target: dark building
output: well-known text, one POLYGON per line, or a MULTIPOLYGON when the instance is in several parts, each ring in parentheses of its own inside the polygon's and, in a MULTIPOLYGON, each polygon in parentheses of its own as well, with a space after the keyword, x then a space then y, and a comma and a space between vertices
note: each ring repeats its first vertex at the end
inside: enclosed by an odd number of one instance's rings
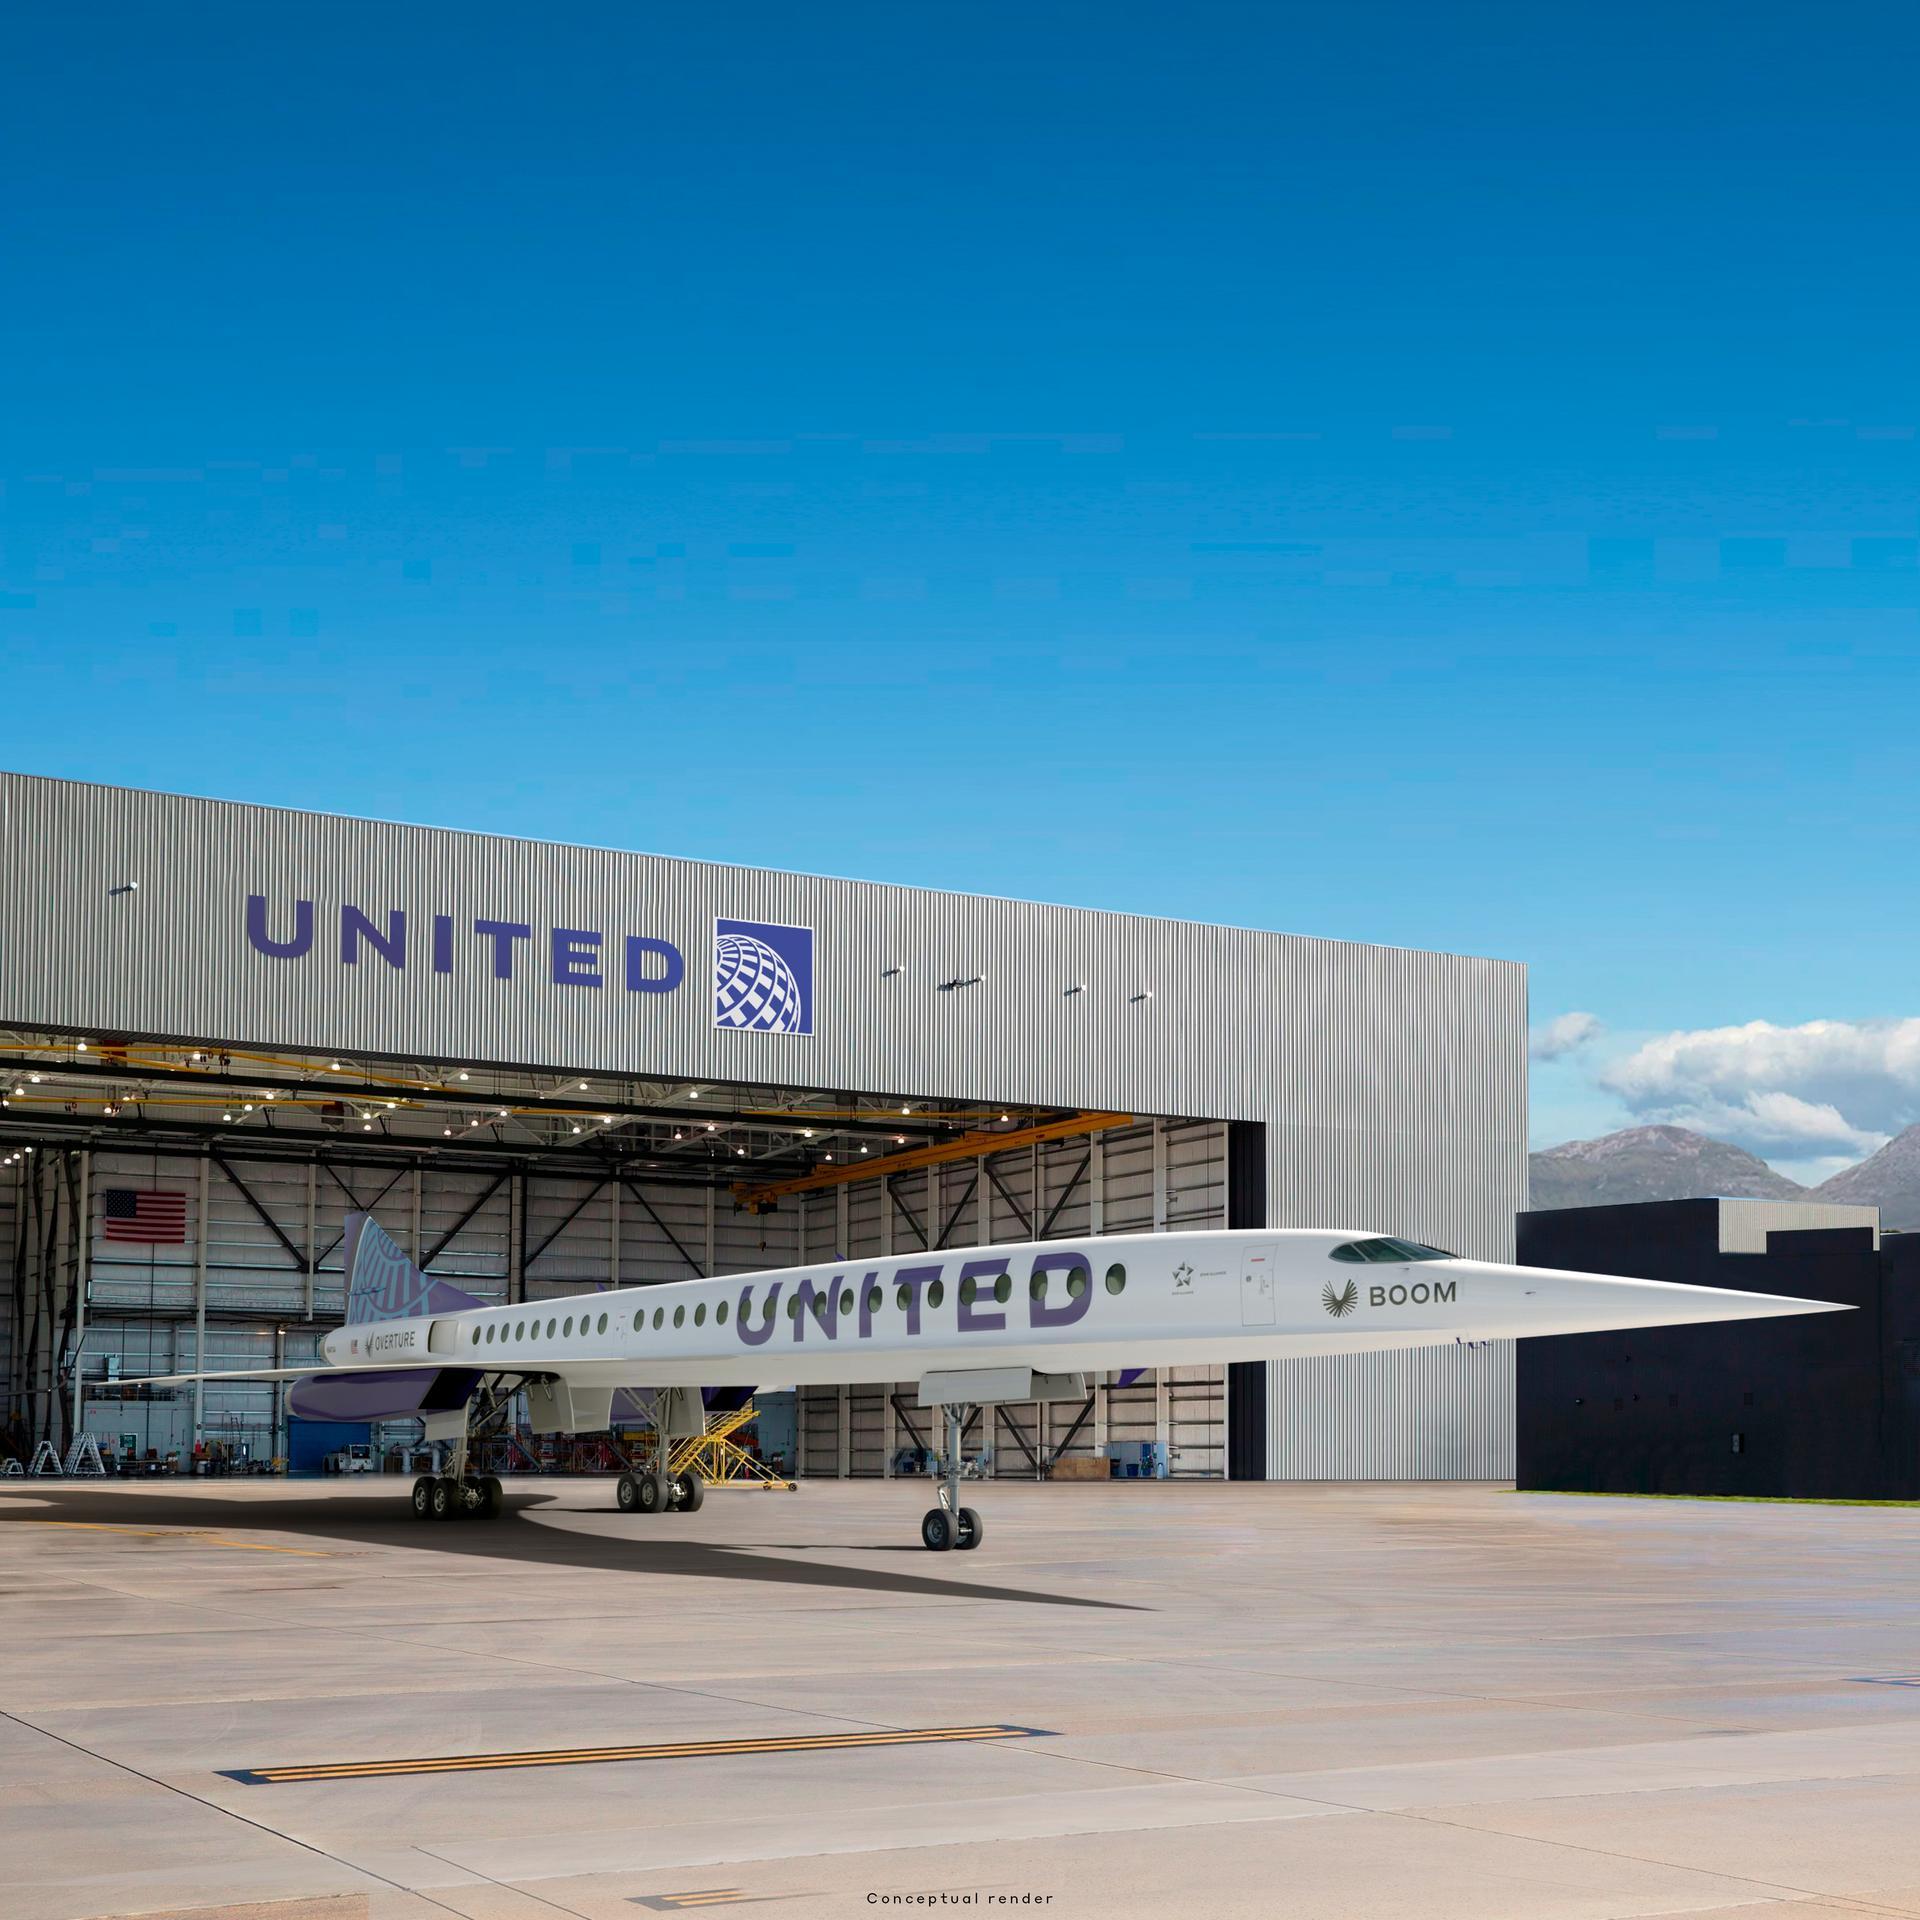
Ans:
POLYGON ((1857 1311, 1521 1341, 1517 1369, 1517 1482, 1521 1489, 1843 1498, 1920 1498, 1920 1235, 1879 1235, 1873 1210, 1704 1199, 1529 1212, 1518 1218, 1518 1257, 1521 1263, 1846 1303, 1857 1311))

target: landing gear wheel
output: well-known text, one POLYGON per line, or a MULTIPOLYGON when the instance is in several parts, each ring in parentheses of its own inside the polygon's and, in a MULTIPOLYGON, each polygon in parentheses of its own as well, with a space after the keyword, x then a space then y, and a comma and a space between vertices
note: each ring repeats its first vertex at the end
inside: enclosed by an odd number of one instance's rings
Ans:
POLYGON ((450 1521, 461 1517, 463 1506, 460 1483, 446 1476, 432 1480, 429 1505, 432 1518, 437 1521, 450 1521))
POLYGON ((945 1509, 937 1507, 924 1514, 921 1526, 923 1545, 930 1550, 941 1551, 950 1549, 954 1543, 954 1530, 951 1518, 945 1509))
POLYGON ((961 1508, 957 1515, 957 1537, 954 1544, 959 1550, 971 1550, 978 1546, 983 1536, 983 1525, 976 1511, 968 1508, 961 1508))
POLYGON ((423 1520, 432 1516, 432 1492, 435 1483, 431 1475, 421 1475, 414 1481, 411 1491, 411 1511, 415 1520, 423 1520))
POLYGON ((635 1495, 634 1511, 647 1515, 658 1513, 666 1507, 668 1500, 667 1481, 657 1472, 647 1471, 633 1476, 635 1495))
POLYGON ((704 1481, 696 1472, 688 1471, 675 1476, 676 1507, 678 1511, 690 1513, 699 1510, 704 1500, 704 1481))
POLYGON ((479 1481, 480 1504, 478 1510, 480 1517, 487 1519, 499 1518, 504 1508, 504 1490, 501 1482, 497 1477, 489 1475, 479 1481))
POLYGON ((616 1490, 617 1508, 623 1513, 631 1513, 637 1510, 639 1505, 639 1478, 629 1472, 623 1472, 619 1477, 616 1490))

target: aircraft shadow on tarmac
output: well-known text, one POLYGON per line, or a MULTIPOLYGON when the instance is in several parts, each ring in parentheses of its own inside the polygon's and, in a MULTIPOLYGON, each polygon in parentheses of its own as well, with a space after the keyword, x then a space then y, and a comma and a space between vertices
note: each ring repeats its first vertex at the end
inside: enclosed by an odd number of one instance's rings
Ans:
POLYGON ((691 1519, 673 1515, 631 1520, 609 1509, 606 1517, 631 1530, 619 1533, 587 1532, 535 1524, 540 1508, 552 1506, 555 1515, 591 1511, 560 1506, 552 1495, 509 1491, 506 1511, 497 1521, 417 1521, 405 1510, 406 1485, 397 1486, 391 1512, 359 1500, 303 1500, 296 1495, 244 1501, 125 1488, 83 1490, 63 1483, 13 1480, 0 1484, 0 1525, 41 1520, 95 1526, 194 1530, 227 1533, 263 1530, 311 1539, 402 1547, 459 1557, 666 1577, 701 1577, 853 1591, 1125 1611, 1143 1610, 1126 1603, 921 1576, 879 1569, 765 1557, 774 1552, 893 1551, 896 1543, 722 1546, 671 1535, 691 1519))

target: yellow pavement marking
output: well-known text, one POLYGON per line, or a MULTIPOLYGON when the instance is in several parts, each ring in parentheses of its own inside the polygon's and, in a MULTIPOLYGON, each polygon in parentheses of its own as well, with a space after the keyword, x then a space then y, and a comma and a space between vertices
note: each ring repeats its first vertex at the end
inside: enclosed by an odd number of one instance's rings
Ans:
POLYGON ((141 1528, 102 1523, 32 1518, 22 1518, 0 1524, 57 1527, 78 1530, 93 1530, 140 1537, 198 1539, 208 1544, 246 1550, 265 1551, 304 1557, 334 1557, 328 1553, 317 1550, 297 1549, 265 1543, 239 1541, 193 1528, 141 1528))
POLYGON ((835 1734, 799 1735, 437 1757, 380 1761, 325 1763, 230 1770, 225 1776, 249 1784, 326 1781, 645 1760, 728 1757, 1032 1737, 1044 1733, 1040 1729, 1002 1724, 835 1734))

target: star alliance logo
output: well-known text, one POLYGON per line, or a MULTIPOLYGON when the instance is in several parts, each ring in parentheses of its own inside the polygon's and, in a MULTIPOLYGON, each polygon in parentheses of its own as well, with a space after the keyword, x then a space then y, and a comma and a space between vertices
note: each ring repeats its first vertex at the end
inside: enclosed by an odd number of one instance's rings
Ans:
POLYGON ((1173 1271, 1174 1292, 1191 1292, 1193 1272, 1190 1263, 1183 1262, 1173 1271))
POLYGON ((1326 1311, 1335 1318, 1343 1318, 1355 1310, 1359 1298, 1357 1284, 1352 1280, 1348 1280, 1342 1289, 1336 1293, 1331 1281, 1323 1287, 1322 1302, 1326 1311))

